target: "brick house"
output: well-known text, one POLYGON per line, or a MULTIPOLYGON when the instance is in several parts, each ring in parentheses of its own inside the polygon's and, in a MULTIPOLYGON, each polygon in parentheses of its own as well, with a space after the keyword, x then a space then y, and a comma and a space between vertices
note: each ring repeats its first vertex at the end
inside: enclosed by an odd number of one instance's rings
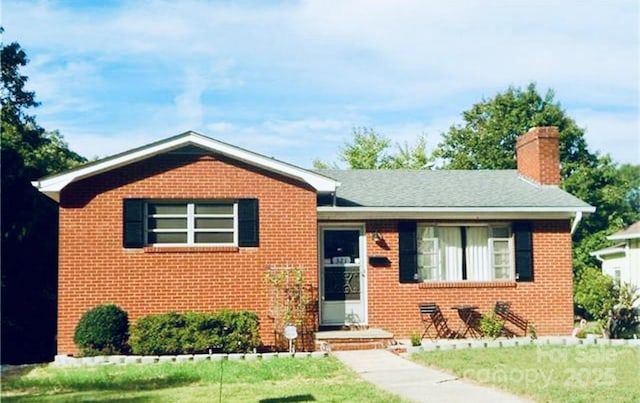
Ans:
POLYGON ((490 171, 390 171, 380 170, 310 171, 191 132, 186 133, 33 182, 36 188, 59 203, 59 232, 58 354, 76 354, 72 333, 82 313, 99 304, 116 303, 128 312, 132 322, 143 315, 171 311, 246 309, 257 312, 261 319, 261 337, 266 346, 274 343, 274 328, 269 316, 268 290, 264 280, 266 268, 275 265, 298 265, 305 268, 305 282, 314 289, 316 312, 310 329, 355 324, 384 329, 401 338, 421 328, 417 308, 419 301, 434 301, 441 305, 445 314, 454 320, 450 305, 470 302, 486 312, 498 300, 509 300, 520 313, 536 324, 538 334, 570 334, 573 323, 571 234, 583 215, 595 209, 560 189, 558 129, 536 127, 517 139, 518 170, 490 171))

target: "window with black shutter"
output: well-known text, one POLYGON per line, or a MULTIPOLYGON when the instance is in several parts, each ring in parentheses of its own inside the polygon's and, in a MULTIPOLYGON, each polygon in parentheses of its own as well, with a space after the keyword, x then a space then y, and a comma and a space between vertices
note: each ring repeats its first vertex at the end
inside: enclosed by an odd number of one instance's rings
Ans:
POLYGON ((123 244, 125 248, 139 248, 146 245, 159 246, 258 246, 259 236, 258 199, 242 199, 238 201, 210 200, 184 201, 164 200, 124 199, 124 217, 123 244))

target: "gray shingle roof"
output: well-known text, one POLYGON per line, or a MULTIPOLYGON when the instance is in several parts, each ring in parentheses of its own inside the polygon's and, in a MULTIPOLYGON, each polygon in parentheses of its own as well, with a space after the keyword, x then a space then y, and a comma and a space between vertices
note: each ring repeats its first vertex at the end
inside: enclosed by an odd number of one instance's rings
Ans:
POLYGON ((341 184, 336 193, 338 206, 383 207, 461 207, 465 208, 482 207, 517 207, 590 208, 588 204, 555 186, 539 186, 524 179, 514 170, 336 170, 322 170, 321 173, 338 180, 341 184))
POLYGON ((638 238, 640 235, 640 221, 639 221, 620 231, 615 233, 608 237, 610 239, 627 239, 638 238))

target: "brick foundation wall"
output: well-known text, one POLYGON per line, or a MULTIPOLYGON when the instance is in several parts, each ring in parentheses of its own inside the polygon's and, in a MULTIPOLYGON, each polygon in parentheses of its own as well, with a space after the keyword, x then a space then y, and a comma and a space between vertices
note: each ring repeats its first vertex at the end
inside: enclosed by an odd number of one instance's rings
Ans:
POLYGON ((534 282, 486 282, 481 283, 465 282, 401 284, 399 280, 397 223, 392 221, 377 221, 367 223, 367 241, 368 255, 387 256, 392 263, 387 267, 368 267, 368 313, 369 325, 393 332, 396 338, 408 338, 412 331, 422 331, 423 327, 418 312, 418 302, 435 302, 439 304, 451 327, 455 329, 461 322, 452 306, 462 304, 476 304, 482 314, 492 310, 497 300, 511 301, 513 310, 533 322, 539 335, 570 335, 573 325, 572 265, 570 229, 568 221, 538 221, 533 224, 534 282), (370 240, 373 231, 379 231, 385 240, 382 246, 370 240))
POLYGON ((62 192, 60 206, 58 333, 58 354, 76 354, 77 350, 73 342, 74 329, 82 314, 98 304, 115 303, 128 312, 131 323, 143 315, 172 311, 214 311, 222 309, 253 310, 261 317, 261 338, 266 345, 274 343, 273 326, 268 317, 268 291, 264 281, 266 265, 302 265, 306 270, 306 283, 317 289, 317 243, 316 194, 313 189, 301 183, 233 161, 212 156, 166 155, 130 165, 71 184, 62 192), (124 198, 230 199, 259 198, 260 247, 255 248, 160 248, 124 249, 122 245, 122 206, 124 198))

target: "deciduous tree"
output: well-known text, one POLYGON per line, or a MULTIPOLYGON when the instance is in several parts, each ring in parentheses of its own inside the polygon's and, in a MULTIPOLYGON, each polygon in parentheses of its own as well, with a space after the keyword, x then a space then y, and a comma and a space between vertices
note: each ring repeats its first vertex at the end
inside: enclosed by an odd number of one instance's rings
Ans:
POLYGON ((28 78, 19 72, 28 62, 27 56, 18 43, 1 44, 0 48, 2 86, 0 90, 1 112, 1 135, 2 219, 1 226, 2 252, 1 256, 2 270, 2 363, 40 362, 51 360, 55 351, 57 276, 57 205, 32 187, 30 181, 65 169, 85 160, 69 149, 58 131, 47 132, 36 123, 35 117, 28 114, 28 109, 38 106, 34 92, 25 89, 28 78))
MULTIPOLYGON (((339 159, 347 164, 349 169, 431 169, 432 159, 426 149, 426 135, 420 135, 414 145, 410 146, 406 141, 403 145, 398 144, 396 153, 390 152, 391 140, 370 128, 353 128, 353 141, 346 143, 339 153, 339 159)), ((337 164, 328 164, 316 159, 313 166, 317 169, 338 169, 337 164)))
POLYGON ((491 98, 483 100, 462 113, 464 124, 451 126, 434 153, 445 169, 514 169, 516 165, 515 154, 515 143, 518 136, 535 126, 558 126, 560 134, 561 186, 567 191, 597 208, 596 212, 583 220, 574 236, 574 271, 577 273, 586 267, 593 267, 598 264, 588 253, 607 244, 606 236, 640 219, 640 166, 634 165, 619 167, 607 155, 603 156, 590 152, 583 131, 554 98, 554 93, 550 89, 543 97, 538 93, 535 84, 529 84, 525 90, 511 87, 491 98))

